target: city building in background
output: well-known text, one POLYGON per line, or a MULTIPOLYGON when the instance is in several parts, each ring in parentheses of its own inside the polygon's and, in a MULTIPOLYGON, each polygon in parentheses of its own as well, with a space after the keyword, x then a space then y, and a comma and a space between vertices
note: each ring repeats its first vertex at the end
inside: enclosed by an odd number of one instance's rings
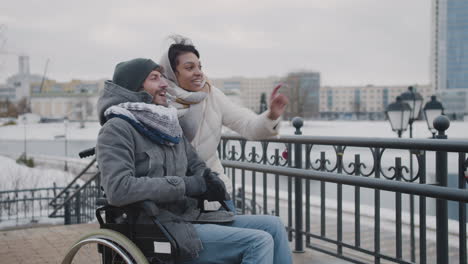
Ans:
POLYGON ((439 90, 437 93, 437 97, 444 106, 444 114, 448 116, 452 120, 464 120, 468 114, 468 89, 454 89, 448 90, 439 90))
MULTIPOLYGON (((275 86, 281 83, 285 85, 278 91, 288 96, 289 102, 283 118, 289 120, 297 115, 307 119, 351 119, 355 120, 364 119, 384 119, 384 110, 389 103, 393 102, 398 95, 407 90, 408 86, 327 86, 321 87, 321 73, 312 71, 296 71, 282 77, 249 78, 245 77, 215 78, 208 81, 220 89, 235 103, 248 108, 257 113, 264 110, 269 102, 271 93, 275 86), (261 105, 262 94, 264 99, 261 105)), ((8 78, 6 84, 0 84, 0 116, 14 116, 26 112, 18 109, 26 109, 48 121, 66 118, 73 120, 97 120, 96 106, 99 93, 103 88, 105 80, 88 81, 78 80, 73 80, 69 82, 57 82, 38 75, 31 74, 29 68, 29 58, 22 54, 18 59, 19 66, 18 73, 8 78)), ((438 90, 438 96, 443 103, 447 114, 463 114, 468 107, 468 89, 464 88, 445 87, 438 90)), ((414 86, 427 102, 434 93, 434 87, 429 85, 416 86, 414 86)))
POLYGON ((9 87, 8 85, 4 84, 0 84, 0 101, 10 101, 8 102, 16 101, 16 89, 13 87, 9 87))
POLYGON ((31 83, 36 82, 41 82, 43 78, 39 75, 33 74, 30 73, 29 61, 29 57, 25 55, 19 55, 18 58, 18 73, 8 77, 5 84, 0 85, 0 101, 7 101, 17 103, 22 99, 29 98, 30 92, 30 87, 31 83))
POLYGON ((468 112, 468 1, 464 0, 432 0, 431 58, 431 79, 435 89, 436 93, 446 109, 445 113, 452 117, 460 118, 468 112))
POLYGON ((233 77, 231 78, 221 78, 209 79, 209 82, 217 88, 221 90, 232 102, 241 105, 243 105, 240 94, 241 80, 240 82, 241 77, 237 78, 238 77, 233 77))
MULTIPOLYGON (((254 78, 238 77, 232 77, 230 78, 224 78, 210 79, 214 86, 221 89, 233 102, 248 108, 257 113, 260 112, 260 106, 261 96, 264 92, 267 96, 267 103, 269 100, 269 98, 275 86, 281 82, 281 78, 279 77, 254 78)), ((280 89, 281 93, 284 88, 280 89)))
POLYGON ((281 92, 288 96, 289 102, 284 115, 284 120, 290 120, 296 116, 300 116, 306 119, 316 118, 320 117, 319 109, 320 99, 320 72, 314 72, 304 71, 302 72, 293 72, 288 74, 283 80, 285 87, 281 89, 281 92))
POLYGON ((30 101, 32 113, 38 114, 45 119, 62 119, 66 117, 71 120, 97 120, 97 111, 96 106, 99 92, 104 88, 104 80, 90 81, 73 80, 70 82, 61 83, 51 80, 47 80, 43 82, 31 84, 31 97, 30 101))
MULTIPOLYGON (((358 120, 362 119, 371 120, 381 120, 385 118, 384 113, 386 106, 395 101, 396 97, 407 90, 409 86, 381 86, 368 85, 364 86, 325 86, 320 89, 320 119, 341 119, 358 120)), ((431 85, 413 85, 414 89, 422 95, 425 102, 429 101, 430 97, 434 92, 431 85)))
POLYGON ((104 80, 91 81, 73 80, 69 82, 59 83, 42 76, 30 73, 29 61, 29 57, 25 55, 18 55, 18 73, 7 78, 5 84, 0 84, 0 116, 5 117, 9 116, 13 117, 27 112, 31 112, 38 115, 45 121, 67 118, 71 120, 97 120, 96 105, 99 92, 104 87, 104 80))

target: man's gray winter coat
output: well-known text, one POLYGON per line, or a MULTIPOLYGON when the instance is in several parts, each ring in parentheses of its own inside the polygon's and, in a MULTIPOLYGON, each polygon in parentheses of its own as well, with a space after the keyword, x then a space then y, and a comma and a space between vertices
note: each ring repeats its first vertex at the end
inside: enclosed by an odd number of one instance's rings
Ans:
MULTIPOLYGON (((183 137, 179 144, 172 146, 155 143, 140 133, 126 120, 116 117, 106 120, 103 113, 108 107, 125 102, 133 102, 152 103, 152 96, 144 91, 138 92, 130 91, 111 82, 107 81, 103 92, 98 101, 98 107, 99 117, 102 127, 99 133, 96 149, 102 184, 108 201, 111 205, 120 206, 142 201, 149 201, 155 204, 159 210, 154 212, 177 241, 182 259, 189 259, 197 257, 202 245, 191 222, 228 222, 233 220, 232 213, 224 211, 201 213, 199 208, 197 199, 185 196, 185 184, 183 178, 195 175, 203 175, 206 165, 198 156, 189 142, 183 137)), ((151 219, 141 213, 139 223, 150 223, 151 219)))

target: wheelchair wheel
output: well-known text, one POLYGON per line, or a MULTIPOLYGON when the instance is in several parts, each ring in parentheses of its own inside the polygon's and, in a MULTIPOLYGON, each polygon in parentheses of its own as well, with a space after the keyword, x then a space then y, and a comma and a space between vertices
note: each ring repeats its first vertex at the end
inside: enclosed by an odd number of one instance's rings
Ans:
POLYGON ((99 229, 80 238, 70 249, 64 258, 61 264, 82 263, 124 263, 131 264, 129 263, 147 264, 148 262, 146 258, 135 244, 121 233, 107 229, 99 229))

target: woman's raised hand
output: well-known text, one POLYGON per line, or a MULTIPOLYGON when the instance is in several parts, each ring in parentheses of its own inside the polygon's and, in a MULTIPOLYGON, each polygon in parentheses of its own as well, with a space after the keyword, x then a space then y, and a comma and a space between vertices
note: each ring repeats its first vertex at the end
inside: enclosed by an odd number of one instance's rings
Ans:
POLYGON ((278 119, 284 112, 286 107, 289 102, 289 101, 288 97, 282 94, 278 93, 278 90, 281 88, 282 84, 279 84, 274 88, 270 98, 270 104, 268 116, 269 119, 274 120, 278 119))

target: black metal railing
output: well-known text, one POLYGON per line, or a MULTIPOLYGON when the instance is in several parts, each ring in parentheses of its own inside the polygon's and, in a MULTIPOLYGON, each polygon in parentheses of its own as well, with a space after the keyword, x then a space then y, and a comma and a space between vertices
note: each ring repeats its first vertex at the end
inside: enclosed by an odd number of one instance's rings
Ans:
POLYGON ((49 215, 49 217, 64 217, 64 224, 76 224, 89 222, 95 220, 96 199, 103 195, 101 190, 99 172, 90 178, 82 185, 69 186, 62 192, 63 202, 56 204, 54 210, 49 215))
POLYGON ((98 171, 94 171, 93 165, 97 164, 96 163, 96 159, 94 157, 80 172, 77 176, 75 176, 71 182, 67 184, 67 186, 60 191, 49 203, 49 205, 55 208, 61 205, 65 199, 67 195, 68 195, 78 187, 75 186, 79 186, 78 182, 83 180, 85 181, 89 179, 84 179, 88 174, 92 174, 91 179, 93 176, 94 178, 98 171))
POLYGON ((249 199, 256 204, 259 198, 263 211, 250 210, 252 214, 266 214, 272 209, 272 213, 285 219, 290 241, 294 238, 295 252, 303 252, 305 246, 355 263, 390 261, 394 263, 428 263, 437 259, 437 263, 467 263, 466 232, 466 205, 468 201, 465 173, 467 166, 468 141, 446 139, 444 128, 439 130, 438 139, 402 139, 301 136, 302 120, 295 119, 296 136, 284 136, 266 141, 248 141, 238 136, 224 135, 218 149, 225 171, 232 178, 234 196, 238 198, 243 214, 247 204, 244 200, 249 199), (458 216, 448 218, 448 200, 456 202, 458 216), (457 178, 457 186, 448 186, 449 171, 451 178, 457 178), (410 159, 414 160, 413 171, 409 169, 410 159), (436 240, 428 238, 428 234, 436 236, 436 240), (457 225, 449 229, 449 223, 457 225))
POLYGON ((49 205, 49 203, 64 187, 57 187, 54 183, 54 186, 47 188, 25 189, 4 191, 0 191, 0 223, 8 223, 4 226, 13 226, 30 223, 34 223, 43 217, 47 217, 52 209, 49 205))
POLYGON ((0 223, 5 227, 10 227, 39 222, 39 218, 64 218, 64 223, 67 224, 88 222, 94 220, 96 206, 95 205, 96 198, 102 195, 99 179, 99 173, 95 165, 97 160, 92 159, 86 167, 65 187, 57 187, 54 182, 54 187, 45 188, 14 190, 0 191, 0 223))
MULTIPOLYGON (((103 195, 100 183, 100 173, 97 169, 96 158, 93 158, 83 170, 49 203, 55 208, 49 217, 64 217, 64 224, 76 224, 89 222, 95 220, 96 200, 103 195), (84 183, 80 186, 77 182, 84 181, 84 183)), ((95 154, 95 148, 90 148, 79 152, 80 159, 92 156, 95 154)))
MULTIPOLYGON (((271 214, 279 216, 285 221, 289 239, 294 241, 294 252, 304 252, 304 246, 322 252, 356 263, 391 261, 395 263, 428 263, 437 257, 437 263, 467 263, 466 224, 466 205, 468 198, 465 173, 467 166, 468 141, 446 139, 444 128, 440 130, 438 139, 401 139, 334 137, 314 137, 301 135, 302 121, 295 119, 296 135, 261 141, 249 141, 238 136, 223 135, 218 151, 226 172, 232 179, 232 193, 240 212, 246 214, 271 214), (458 212, 455 216, 447 213, 454 202, 458 212), (449 186, 452 180, 456 178, 456 185, 449 186), (414 162, 413 166, 409 166, 411 158, 414 162)), ((58 194, 56 199, 47 201, 54 207, 51 217, 64 217, 66 224, 94 221, 95 200, 102 195, 98 172, 89 177, 80 187, 74 181, 58 194)), ((82 174, 89 172, 91 163, 82 174)))

